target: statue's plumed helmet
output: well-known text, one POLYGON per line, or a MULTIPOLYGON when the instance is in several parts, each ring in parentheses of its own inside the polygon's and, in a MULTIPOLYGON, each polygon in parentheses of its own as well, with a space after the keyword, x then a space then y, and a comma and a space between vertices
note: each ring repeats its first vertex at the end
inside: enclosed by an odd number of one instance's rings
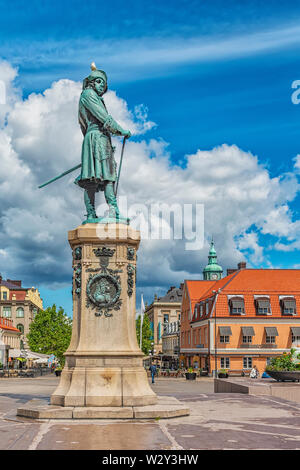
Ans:
POLYGON ((83 89, 85 89, 89 84, 95 80, 95 79, 100 78, 104 79, 106 85, 105 88, 105 93, 107 90, 107 77, 106 73, 102 70, 98 70, 96 67, 95 63, 93 62, 91 65, 91 69, 92 71, 89 76, 84 79, 83 82, 83 89))

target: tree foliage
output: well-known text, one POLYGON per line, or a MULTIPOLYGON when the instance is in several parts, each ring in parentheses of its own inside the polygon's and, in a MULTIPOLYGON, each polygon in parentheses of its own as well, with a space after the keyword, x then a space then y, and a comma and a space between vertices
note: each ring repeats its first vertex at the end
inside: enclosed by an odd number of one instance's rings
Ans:
MULTIPOLYGON (((141 348, 144 354, 149 355, 149 350, 151 349, 152 333, 150 322, 148 315, 144 315, 144 317, 142 327, 142 348, 141 348)), ((140 314, 136 320, 136 331, 138 343, 140 346, 140 327, 141 317, 140 314)))
POLYGON ((63 308, 61 306, 57 311, 55 303, 53 306, 38 312, 30 326, 30 330, 27 336, 30 350, 34 352, 46 354, 54 354, 62 366, 64 363, 64 353, 67 349, 71 340, 72 326, 72 321, 65 313, 63 308))

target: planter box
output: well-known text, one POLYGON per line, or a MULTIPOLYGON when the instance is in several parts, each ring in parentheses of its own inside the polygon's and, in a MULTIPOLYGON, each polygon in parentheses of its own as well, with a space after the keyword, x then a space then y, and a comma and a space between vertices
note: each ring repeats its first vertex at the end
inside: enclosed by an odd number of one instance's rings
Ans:
POLYGON ((218 373, 218 378, 228 378, 228 374, 226 373, 218 373))
POLYGON ((60 369, 59 371, 55 371, 55 375, 58 376, 60 376, 62 371, 60 369))
POLYGON ((278 381, 283 381, 281 382, 288 381, 294 381, 292 382, 298 381, 299 383, 300 379, 300 371, 278 371, 268 370, 267 368, 266 372, 268 375, 278 381))
POLYGON ((185 373, 186 379, 189 380, 195 380, 196 378, 196 373, 185 373))

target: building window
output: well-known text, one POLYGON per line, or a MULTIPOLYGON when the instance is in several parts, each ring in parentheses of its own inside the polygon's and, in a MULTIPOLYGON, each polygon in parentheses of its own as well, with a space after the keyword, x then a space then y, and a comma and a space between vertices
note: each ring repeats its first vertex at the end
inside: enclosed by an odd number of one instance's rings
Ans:
POLYGON ((292 315, 296 313, 296 306, 295 299, 293 298, 284 298, 281 300, 281 304, 282 314, 285 315, 292 315))
POLYGON ((203 314, 203 304, 201 304, 200 307, 200 316, 204 315, 203 314))
POLYGON ((267 298, 259 298, 261 299, 256 299, 256 313, 260 315, 266 315, 271 313, 270 300, 267 298))
POLYGON ((221 369, 230 369, 230 358, 228 357, 221 357, 220 359, 220 363, 221 369))
POLYGON ((209 311, 209 302, 207 302, 206 305, 206 315, 208 315, 209 311))
POLYGON ((164 320, 164 323, 168 323, 169 321, 169 314, 164 314, 164 318, 163 316, 164 320))
POLYGON ((244 369, 248 369, 252 368, 252 357, 244 357, 243 360, 243 367, 244 369))
POLYGON ((231 314, 240 315, 244 313, 245 313, 244 300, 243 298, 237 298, 239 297, 230 299, 229 303, 230 311, 231 314))
POLYGON ((267 366, 270 365, 272 358, 271 357, 267 357, 266 360, 266 364, 267 366))
POLYGON ((5 307, 3 307, 3 317, 9 318, 10 316, 11 318, 11 307, 7 306, 5 307))
POLYGON ((194 319, 197 319, 198 315, 198 306, 196 305, 194 309, 194 319))
POLYGON ((23 318, 24 316, 24 309, 22 307, 18 307, 20 308, 17 308, 16 317, 19 318, 23 318))
POLYGON ((275 342, 275 336, 266 336, 266 343, 269 344, 274 344, 275 342))
POLYGON ((296 336, 292 334, 292 343, 299 344, 300 344, 300 336, 296 336))
POLYGON ((24 325, 22 324, 18 324, 17 326, 17 330, 18 328, 19 330, 23 335, 24 333, 24 325))
POLYGON ((252 343, 252 336, 243 336, 243 343, 252 343))
POLYGON ((221 335, 220 338, 220 343, 229 343, 229 336, 227 336, 221 335))
POLYGON ((2 296, 3 300, 7 300, 7 292, 3 292, 2 296))

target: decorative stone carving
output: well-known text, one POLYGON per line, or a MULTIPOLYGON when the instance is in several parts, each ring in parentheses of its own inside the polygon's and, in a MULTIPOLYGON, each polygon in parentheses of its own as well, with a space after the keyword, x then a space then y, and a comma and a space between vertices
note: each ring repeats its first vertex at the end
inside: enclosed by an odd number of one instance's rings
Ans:
POLYGON ((94 314, 97 316, 102 316, 103 313, 105 317, 106 316, 112 316, 111 310, 116 309, 116 310, 120 309, 121 304, 120 295, 121 292, 120 277, 117 275, 114 276, 108 272, 104 272, 94 275, 90 275, 87 285, 87 306, 94 305, 100 309, 94 314))
POLYGON ((74 250, 74 259, 77 260, 81 260, 82 256, 82 247, 76 247, 74 250))
POLYGON ((128 274, 127 283, 128 287, 127 292, 130 298, 133 293, 134 281, 135 272, 136 272, 135 268, 132 264, 128 264, 127 269, 127 276, 128 274))
POLYGON ((114 255, 115 251, 115 249, 111 249, 107 247, 101 247, 103 248, 98 248, 93 250, 95 256, 100 257, 112 257, 114 255))
POLYGON ((128 260, 132 260, 132 261, 134 260, 135 252, 134 248, 130 247, 127 247, 127 258, 128 260))
POLYGON ((74 266, 74 281, 75 287, 74 285, 75 291, 75 292, 79 297, 81 293, 81 275, 82 269, 80 264, 78 264, 74 266))

